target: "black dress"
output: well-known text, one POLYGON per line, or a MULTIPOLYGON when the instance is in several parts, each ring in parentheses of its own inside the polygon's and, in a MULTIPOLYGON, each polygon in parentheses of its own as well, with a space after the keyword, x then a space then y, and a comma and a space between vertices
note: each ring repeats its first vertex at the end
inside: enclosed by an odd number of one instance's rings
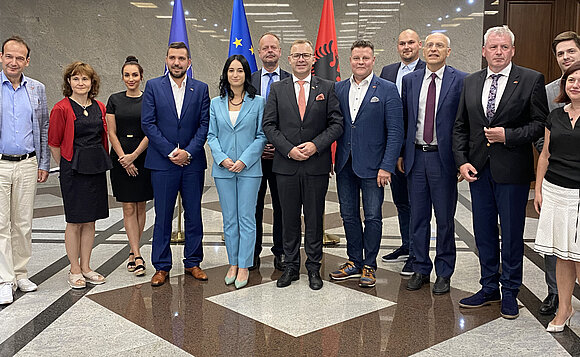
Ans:
MULTIPOLYGON (((142 97, 128 97, 124 91, 110 96, 107 105, 107 113, 115 115, 117 137, 125 154, 129 154, 135 151, 144 137, 145 136, 141 128, 141 109, 142 97)), ((119 202, 141 202, 153 199, 150 170, 144 167, 146 154, 146 150, 141 153, 133 163, 138 170, 138 175, 135 177, 130 176, 118 161, 119 157, 112 148, 110 154, 113 164, 113 168, 110 173, 113 194, 119 202)))
POLYGON ((112 167, 110 159, 102 143, 102 137, 104 129, 102 119, 102 114, 98 104, 94 101, 86 109, 88 116, 83 115, 84 109, 74 101, 69 99, 76 117, 74 125, 73 157, 71 162, 61 157, 60 166, 60 182, 65 214, 65 218, 68 223, 85 223, 109 217, 106 171, 112 167))

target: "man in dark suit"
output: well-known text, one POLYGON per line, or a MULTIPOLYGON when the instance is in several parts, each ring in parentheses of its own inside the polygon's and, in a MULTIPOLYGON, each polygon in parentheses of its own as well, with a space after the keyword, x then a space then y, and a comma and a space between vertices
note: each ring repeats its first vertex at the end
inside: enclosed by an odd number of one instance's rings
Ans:
POLYGON ((185 229, 185 237, 184 260, 185 272, 200 280, 207 280, 207 276, 199 266, 204 257, 202 244, 203 230, 201 216, 201 199, 204 182, 204 172, 207 166, 204 147, 208 131, 210 98, 207 85, 186 75, 187 69, 191 63, 189 48, 182 42, 171 43, 168 49, 166 59, 168 74, 148 81, 143 95, 142 114, 142 128, 149 140, 149 148, 146 159, 145 166, 150 169, 155 201, 155 219, 152 248, 152 263, 156 271, 150 282, 154 286, 162 285, 166 280, 172 267, 172 256, 170 244, 174 208, 178 192, 181 192, 184 209, 185 229))
MULTIPOLYGON (((256 219, 256 240, 254 254, 254 261, 253 266, 248 269, 253 270, 259 267, 260 263, 260 254, 262 250, 263 232, 263 221, 264 201, 268 185, 269 185, 273 211, 273 245, 271 250, 274 255, 274 267, 279 270, 284 271, 284 254, 282 239, 282 216, 276 182, 275 176, 272 169, 275 148, 272 144, 268 143, 264 149, 261 160, 263 174, 261 183, 258 194, 255 217, 256 219)), ((257 93, 267 99, 269 95, 270 87, 272 83, 277 82, 290 76, 290 74, 280 68, 278 64, 281 54, 280 41, 277 35, 269 32, 262 35, 259 40, 259 45, 258 54, 264 68, 253 73, 251 78, 252 84, 257 90, 257 93)))
POLYGON ((373 43, 365 40, 356 40, 351 47, 350 63, 352 71, 352 77, 337 83, 335 87, 344 119, 344 132, 337 142, 335 168, 340 209, 346 235, 348 260, 336 271, 330 273, 330 277, 335 280, 359 278, 359 287, 374 287, 376 282, 375 272, 377 267, 376 260, 382 236, 382 207, 384 196, 384 188, 391 180, 401 148, 403 136, 402 105, 395 85, 374 75, 373 68, 375 60, 373 43), (360 206, 361 191, 364 216, 364 229, 361 221, 360 206))
POLYGON ((301 209, 304 211, 305 230, 304 245, 307 257, 306 266, 308 273, 310 289, 317 290, 323 286, 319 271, 322 257, 323 215, 331 165, 331 145, 343 132, 342 117, 337 97, 334 90, 334 83, 311 75, 311 71, 314 60, 312 43, 306 40, 298 40, 293 43, 288 57, 293 73, 291 77, 272 84, 265 111, 263 125, 266 136, 276 149, 272 170, 276 175, 283 219, 283 242, 286 264, 284 272, 277 282, 277 287, 286 287, 299 278, 301 230, 301 209))
POLYGON ((543 75, 535 71, 512 64, 511 60, 515 52, 514 36, 507 26, 492 27, 485 33, 482 53, 488 62, 488 67, 466 77, 454 128, 453 149, 456 163, 463 178, 470 183, 474 232, 480 260, 482 289, 472 296, 460 300, 460 307, 475 308, 501 301, 501 316, 513 320, 519 316, 518 305, 516 300, 522 280, 523 253, 524 249, 523 234, 530 181, 534 179, 533 148, 531 144, 542 135, 548 110, 543 75), (500 253, 498 214, 502 233, 501 248, 502 270, 499 274, 500 253))
MULTIPOLYGON (((409 276, 413 274, 413 263, 414 257, 412 247, 410 243, 410 220, 411 214, 408 195, 407 180, 403 172, 397 169, 392 176, 391 189, 393 201, 397 209, 402 245, 394 251, 382 257, 383 261, 388 263, 393 262, 406 261, 400 275, 409 276)), ((397 44, 397 50, 402 62, 394 63, 383 67, 380 77, 396 84, 399 95, 401 95, 402 79, 405 75, 425 68, 425 63, 419 57, 420 51, 422 44, 417 33, 409 28, 400 33, 397 44)))
POLYGON ((407 131, 401 170, 407 174, 412 219, 411 236, 415 258, 413 266, 414 273, 407 285, 407 290, 417 290, 430 281, 430 276, 433 266, 429 255, 432 209, 434 210, 437 224, 435 268, 437 278, 432 290, 434 294, 444 294, 450 291, 450 278, 454 272, 456 256, 454 220, 457 198, 457 172, 452 150, 452 141, 453 129, 465 74, 445 64, 451 51, 449 37, 440 33, 434 33, 426 37, 423 49, 424 58, 427 64, 426 69, 417 70, 403 78, 402 92, 403 108, 407 131))

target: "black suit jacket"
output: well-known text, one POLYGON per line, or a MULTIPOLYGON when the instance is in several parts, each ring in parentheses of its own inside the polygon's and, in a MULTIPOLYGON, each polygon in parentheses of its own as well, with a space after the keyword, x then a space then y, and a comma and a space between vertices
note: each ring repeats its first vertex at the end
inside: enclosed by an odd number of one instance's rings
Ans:
MULTIPOLYGON (((401 62, 397 62, 383 67, 382 71, 381 72, 380 77, 389 81, 396 83, 397 74, 401 64, 401 62)), ((425 68, 425 62, 420 59, 419 59, 415 68, 414 71, 420 70, 425 68)))
MULTIPOLYGON (((260 69, 251 74, 251 82, 253 86, 257 89, 257 94, 262 96, 261 91, 261 77, 262 69, 260 69)), ((292 76, 287 72, 280 68, 280 80, 282 80, 286 78, 292 76)))
POLYGON ((287 78, 272 84, 264 113, 263 124, 264 132, 269 141, 276 148, 272 171, 279 174, 294 175, 301 166, 307 175, 321 175, 330 173, 331 163, 331 144, 343 134, 343 119, 340 109, 339 102, 334 89, 335 83, 312 75, 311 79, 309 95, 303 121, 301 120, 292 77, 287 78), (297 145, 311 141, 316 145, 317 152, 305 161, 297 161, 288 157, 289 152, 297 145))
POLYGON ((515 184, 526 184, 534 179, 532 142, 536 140, 543 135, 545 122, 548 112, 546 93, 544 85, 544 76, 540 73, 520 66, 512 65, 507 84, 493 119, 489 122, 484 112, 482 104, 482 95, 484 83, 487 73, 487 68, 469 75, 465 79, 453 132, 453 150, 456 163, 458 167, 466 163, 471 163, 478 171, 482 170, 488 161, 493 179, 498 183, 515 184), (484 134, 484 127, 505 127, 506 143, 489 143, 484 134))

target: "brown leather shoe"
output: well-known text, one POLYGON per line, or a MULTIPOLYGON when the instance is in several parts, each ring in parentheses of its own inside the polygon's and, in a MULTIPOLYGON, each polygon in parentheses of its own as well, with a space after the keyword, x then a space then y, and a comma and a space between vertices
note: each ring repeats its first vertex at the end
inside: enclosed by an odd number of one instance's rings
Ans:
POLYGON ((168 276, 169 272, 161 270, 156 270, 156 271, 151 280, 151 285, 154 286, 160 286, 164 284, 168 278, 168 276))
POLYGON ((185 268, 185 272, 190 274, 195 278, 199 280, 205 281, 208 280, 207 274, 199 267, 197 266, 190 268, 185 268))

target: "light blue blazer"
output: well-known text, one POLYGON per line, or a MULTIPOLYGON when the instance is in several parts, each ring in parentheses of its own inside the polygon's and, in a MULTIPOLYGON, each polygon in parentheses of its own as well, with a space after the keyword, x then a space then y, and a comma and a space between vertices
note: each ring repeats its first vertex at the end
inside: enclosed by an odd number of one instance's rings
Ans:
MULTIPOLYGON (((45 86, 40 82, 28 77, 23 76, 23 81, 26 81, 25 87, 28 95, 32 110, 32 126, 34 146, 38 162, 38 168, 42 170, 49 171, 50 167, 50 153, 48 145, 48 136, 49 116, 45 91, 45 86)), ((2 114, 2 90, 0 90, 0 124, 1 126, 2 114)))
POLYGON ((223 160, 230 158, 235 162, 240 159, 246 166, 238 175, 249 177, 262 177, 262 171, 260 158, 267 140, 262 129, 262 122, 265 103, 265 99, 257 95, 252 99, 246 93, 236 124, 232 125, 229 114, 228 97, 216 97, 211 100, 210 109, 210 119, 208 137, 208 142, 213 158, 212 176, 218 178, 232 178, 236 174, 219 165, 223 160))

